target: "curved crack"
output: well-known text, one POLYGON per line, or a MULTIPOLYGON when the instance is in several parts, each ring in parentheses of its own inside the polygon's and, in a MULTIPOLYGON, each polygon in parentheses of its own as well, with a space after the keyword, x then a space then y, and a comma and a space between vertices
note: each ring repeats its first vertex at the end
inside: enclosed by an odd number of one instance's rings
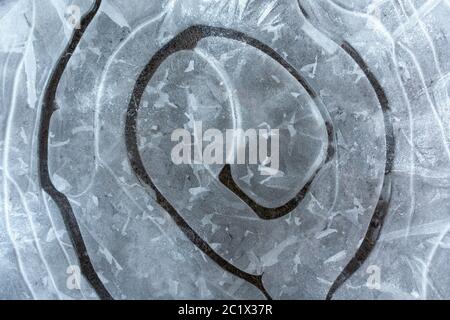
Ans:
MULTIPOLYGON (((256 213, 258 217, 264 220, 270 220, 277 219, 286 215, 293 211, 307 195, 312 184, 322 169, 323 165, 318 168, 313 175, 297 194, 290 200, 283 205, 275 208, 269 208, 260 205, 252 199, 237 185, 232 176, 231 170, 231 166, 228 164, 224 166, 219 175, 219 179, 224 186, 225 186, 243 201, 256 213)), ((326 125, 328 137, 328 141, 327 156, 325 164, 331 161, 333 157, 335 148, 334 143, 334 133, 333 126, 327 120, 326 125)))
MULTIPOLYGON (((382 110, 385 130, 386 152, 386 158, 384 174, 382 186, 379 198, 364 238, 353 256, 338 276, 333 282, 327 294, 326 299, 331 300, 334 294, 362 265, 367 259, 377 243, 386 216, 388 211, 391 198, 391 173, 395 156, 395 141, 392 123, 390 113, 389 101, 385 92, 380 83, 358 51, 354 48, 345 40, 341 41, 340 48, 345 51, 350 58, 356 63, 366 76, 376 95, 382 110)), ((310 18, 301 3, 301 0, 297 0, 298 7, 306 20, 309 22, 310 18)))
POLYGON ((391 179, 390 175, 392 168, 395 155, 395 141, 393 131, 393 126, 390 117, 390 113, 389 102, 383 88, 362 57, 348 42, 344 41, 340 46, 358 65, 364 73, 369 81, 375 92, 382 109, 385 128, 386 150, 386 159, 383 183, 380 196, 371 219, 368 229, 362 242, 355 254, 335 280, 327 293, 326 299, 330 300, 338 288, 352 276, 362 265, 367 259, 377 243, 386 216, 388 211, 391 197, 391 179))
POLYGON ((52 72, 44 93, 44 97, 41 110, 40 123, 38 135, 38 157, 39 177, 41 188, 49 195, 59 208, 62 217, 79 262, 81 272, 100 298, 106 300, 112 299, 112 297, 100 279, 93 266, 89 256, 82 236, 81 231, 68 198, 54 186, 49 174, 48 159, 49 131, 52 114, 57 110, 56 95, 59 83, 66 68, 83 35, 95 16, 101 4, 102 0, 96 0, 92 7, 81 19, 79 28, 75 29, 69 43, 60 56, 52 72))
POLYGON ((269 294, 264 287, 262 280, 262 275, 256 275, 248 273, 236 267, 227 261, 214 251, 189 225, 177 211, 162 194, 153 182, 146 170, 142 161, 137 141, 137 116, 141 100, 143 93, 149 82, 159 67, 170 55, 183 50, 193 50, 197 45, 200 40, 209 37, 221 37, 239 41, 254 47, 264 52, 273 58, 292 74, 303 86, 310 96, 316 97, 315 93, 303 78, 283 59, 272 49, 263 43, 240 32, 233 30, 224 28, 201 25, 196 25, 188 28, 178 34, 158 51, 152 57, 139 76, 135 84, 126 115, 125 132, 125 139, 128 156, 132 169, 140 181, 152 189, 156 195, 156 201, 161 207, 165 209, 180 229, 194 245, 215 262, 223 269, 248 282, 256 287, 264 294, 266 298, 271 299, 269 294))

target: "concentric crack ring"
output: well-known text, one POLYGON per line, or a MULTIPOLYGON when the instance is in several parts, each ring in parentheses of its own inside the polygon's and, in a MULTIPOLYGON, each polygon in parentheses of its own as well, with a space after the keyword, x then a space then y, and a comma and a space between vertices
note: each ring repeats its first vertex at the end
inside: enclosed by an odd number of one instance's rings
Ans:
MULTIPOLYGON (((254 276, 241 271, 224 260, 194 231, 161 193, 153 182, 145 169, 138 149, 137 140, 136 120, 143 92, 160 65, 172 54, 182 50, 193 50, 200 40, 207 37, 222 37, 239 41, 259 49, 270 56, 287 70, 305 89, 312 99, 318 96, 303 77, 271 48, 255 39, 247 36, 243 33, 229 29, 199 25, 188 28, 177 35, 154 55, 141 73, 136 82, 127 111, 125 136, 129 159, 134 172, 139 179, 156 193, 157 202, 169 213, 180 228, 195 245, 223 268, 239 277, 244 279, 261 289, 266 296, 269 296, 262 284, 262 276, 254 276)), ((337 288, 358 269, 368 256, 376 243, 389 204, 390 180, 386 178, 382 188, 384 193, 380 198, 365 238, 354 257, 348 264, 342 273, 333 284, 327 296, 329 300, 337 288)), ((268 220, 280 218, 295 209, 305 196, 320 168, 295 197, 284 205, 277 208, 267 208, 259 205, 249 197, 237 186, 232 177, 230 165, 225 165, 219 176, 220 181, 250 207, 262 219, 268 220)), ((385 176, 390 173, 394 154, 394 144, 391 121, 386 113, 389 111, 388 102, 384 91, 359 54, 347 43, 342 43, 342 49, 347 52, 364 72, 377 95, 383 112, 387 130, 386 139, 387 143, 385 176)), ((327 121, 328 141, 327 162, 331 160, 335 150, 333 129, 331 124, 327 121)))
MULTIPOLYGON (((133 170, 140 180, 156 192, 158 203, 169 213, 176 223, 185 234, 196 246, 224 269, 254 285, 262 291, 266 297, 271 298, 262 283, 262 275, 253 275, 245 272, 235 267, 222 258, 188 225, 175 209, 158 190, 146 172, 141 159, 137 145, 136 118, 143 91, 160 64, 169 56, 177 51, 193 49, 200 40, 206 37, 223 37, 243 42, 256 48, 269 55, 287 70, 305 89, 312 98, 318 96, 305 80, 283 59, 272 49, 259 41, 240 32, 229 29, 197 25, 189 28, 179 34, 154 55, 137 80, 129 106, 126 119, 125 139, 129 157, 133 170)), ((95 15, 102 1, 96 1, 95 5, 89 13, 83 18, 80 29, 75 31, 69 44, 56 66, 46 91, 44 104, 42 109, 41 124, 39 134, 39 169, 42 188, 50 195, 58 206, 63 217, 78 256, 83 273, 102 299, 112 298, 99 279, 91 263, 73 212, 67 197, 56 189, 52 183, 48 173, 47 159, 48 155, 48 138, 51 115, 55 109, 55 96, 59 81, 71 56, 75 50, 84 32, 95 15)), ((394 153, 394 142, 391 123, 388 114, 389 110, 387 98, 382 88, 361 57, 348 43, 342 43, 342 49, 348 53, 365 73, 376 93, 385 116, 386 140, 386 167, 382 193, 371 222, 369 229, 363 242, 355 255, 333 285, 328 296, 329 299, 334 292, 365 260, 375 244, 382 226, 389 203, 390 193, 390 182, 389 175, 391 170, 394 153)), ((295 199, 288 202, 284 209, 268 209, 246 200, 246 195, 235 184, 231 176, 231 169, 228 165, 221 173, 221 181, 231 190, 243 200, 263 219, 274 219, 282 216, 293 210, 303 198, 313 179, 309 181, 295 199)), ((329 138, 328 156, 327 161, 331 160, 334 148, 332 144, 333 130, 331 124, 327 123, 329 138)))

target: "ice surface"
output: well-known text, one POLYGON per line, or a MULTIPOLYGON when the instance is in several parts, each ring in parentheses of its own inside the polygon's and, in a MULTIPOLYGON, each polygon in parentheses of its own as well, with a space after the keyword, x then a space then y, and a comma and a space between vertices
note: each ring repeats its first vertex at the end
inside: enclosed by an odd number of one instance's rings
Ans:
MULTIPOLYGON (((55 94, 56 107, 49 126, 48 165, 51 182, 68 200, 96 275, 109 294, 116 299, 166 298, 265 299, 263 289, 226 268, 226 264, 255 277, 261 275, 265 293, 276 299, 323 299, 332 296, 337 299, 449 299, 450 197, 450 95, 450 4, 449 0, 353 1, 172 0, 144 2, 140 0, 102 0, 73 54, 59 80, 55 94), (233 128, 280 128, 280 173, 270 177, 261 175, 257 165, 232 165, 231 174, 237 186, 254 201, 265 208, 279 208, 308 186, 305 196, 289 213, 276 219, 261 219, 250 206, 218 179, 223 165, 174 165, 170 158, 172 131, 178 128, 192 129, 193 121, 202 121, 204 126, 221 130, 233 128), (161 196, 138 175, 127 151, 127 112, 137 80, 156 52, 183 31, 197 24, 245 34, 246 38, 229 39, 218 31, 199 40, 194 47, 175 52, 162 61, 144 89, 136 119, 137 147, 147 174, 177 215, 161 202, 161 196), (220 263, 187 234, 196 235, 227 263, 220 263), (192 229, 183 229, 180 219, 192 229), (295 78, 297 72, 306 83, 295 78)), ((94 0, 0 0, 0 107, 1 150, 0 299, 99 299, 99 289, 83 271, 80 284, 74 286, 73 275, 78 273, 79 251, 58 200, 45 190, 39 170, 43 155, 38 153, 46 98, 61 56, 72 41, 73 26, 68 21, 68 8, 78 8, 81 15, 93 11, 94 0)))

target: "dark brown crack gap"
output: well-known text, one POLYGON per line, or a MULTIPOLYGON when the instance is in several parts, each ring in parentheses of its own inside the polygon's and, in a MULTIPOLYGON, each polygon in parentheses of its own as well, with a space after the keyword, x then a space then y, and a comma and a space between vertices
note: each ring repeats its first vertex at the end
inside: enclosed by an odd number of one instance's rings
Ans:
POLYGON ((144 167, 138 146, 137 139, 137 116, 143 93, 149 82, 159 67, 170 55, 183 50, 191 50, 195 48, 200 40, 209 37, 220 37, 235 40, 244 43, 262 51, 276 61, 290 73, 305 89, 312 99, 317 98, 316 94, 306 81, 292 66, 270 47, 263 43, 241 32, 225 28, 200 25, 194 25, 181 32, 154 54, 137 79, 128 107, 126 115, 125 132, 125 139, 128 156, 131 166, 135 174, 141 182, 151 188, 156 193, 156 200, 159 205, 167 211, 177 225, 192 243, 222 268, 227 271, 257 287, 268 299, 271 299, 262 282, 262 275, 256 275, 248 273, 236 267, 224 259, 211 248, 189 225, 162 194, 153 182, 144 167))
POLYGON ((332 299, 334 294, 363 264, 368 258, 375 247, 380 235, 388 211, 391 198, 391 174, 395 153, 395 140, 393 132, 393 127, 390 114, 389 102, 383 88, 362 57, 348 42, 344 41, 340 47, 355 61, 366 76, 374 90, 381 107, 383 115, 385 128, 386 150, 386 159, 383 183, 380 196, 371 219, 368 229, 361 244, 352 258, 347 264, 335 280, 330 288, 326 298, 328 300, 332 299))
MULTIPOLYGON (((267 298, 271 298, 262 284, 262 275, 255 275, 249 274, 235 267, 220 256, 195 232, 161 193, 150 178, 143 165, 137 145, 137 137, 136 120, 142 96, 145 89, 158 68, 170 55, 182 50, 191 50, 195 48, 200 40, 209 37, 221 37, 239 41, 262 51, 280 64, 303 86, 312 99, 317 98, 316 94, 308 83, 292 66, 270 47, 259 41, 241 32, 230 29, 200 25, 196 25, 188 28, 177 35, 157 52, 153 56, 140 75, 136 82, 128 108, 126 118, 125 136, 128 155, 133 170, 138 178, 155 192, 157 203, 168 212, 177 225, 194 244, 220 266, 227 271, 245 280, 259 288, 267 298)), ((255 203, 238 188, 231 177, 231 170, 230 166, 225 166, 220 176, 220 181, 243 200, 263 219, 274 219, 282 216, 292 211, 305 196, 313 180, 309 181, 295 198, 279 209, 271 209, 262 207, 255 203)), ((329 143, 327 153, 327 162, 333 157, 335 148, 333 130, 331 123, 326 121, 329 143)))
MULTIPOLYGON (((382 110, 385 128, 386 152, 386 158, 383 182, 380 195, 363 241, 352 258, 347 264, 332 284, 327 294, 326 299, 331 300, 335 292, 360 268, 370 255, 375 247, 378 240, 388 211, 391 198, 391 173, 395 156, 395 141, 392 122, 390 112, 389 101, 385 92, 380 83, 358 51, 354 48, 346 41, 336 41, 332 39, 336 43, 340 43, 341 48, 359 67, 363 71, 374 91, 380 104, 382 110)), ((302 5, 301 0, 297 0, 298 8, 308 22, 310 18, 302 5)))
MULTIPOLYGON (((260 218, 264 220, 271 220, 280 218, 288 214, 298 207, 300 203, 306 196, 312 184, 321 170, 323 166, 319 167, 308 181, 294 197, 283 205, 275 208, 269 208, 260 205, 248 196, 236 183, 232 176, 231 166, 228 164, 224 166, 219 175, 219 179, 221 183, 236 195, 250 207, 256 214, 260 218)), ((329 162, 333 159, 335 147, 334 145, 334 141, 333 127, 331 123, 327 121, 326 124, 328 139, 327 156, 325 164, 329 162)))
POLYGON ((100 299, 105 300, 111 300, 112 297, 98 276, 93 266, 89 256, 77 221, 70 203, 67 197, 56 189, 51 180, 48 167, 48 155, 49 131, 52 114, 58 109, 55 98, 59 83, 68 63, 79 43, 84 33, 95 16, 101 4, 102 0, 96 0, 94 4, 86 14, 82 17, 79 28, 74 30, 69 43, 60 56, 52 72, 48 83, 45 89, 43 102, 41 110, 40 125, 38 135, 38 156, 39 178, 41 187, 52 199, 58 207, 62 216, 64 223, 73 246, 80 266, 81 273, 96 292, 100 299))

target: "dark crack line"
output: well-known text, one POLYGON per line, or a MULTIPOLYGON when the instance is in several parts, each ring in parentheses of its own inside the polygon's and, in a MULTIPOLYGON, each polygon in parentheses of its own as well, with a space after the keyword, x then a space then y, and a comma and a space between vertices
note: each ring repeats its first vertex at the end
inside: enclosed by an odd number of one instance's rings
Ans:
POLYGON ((256 275, 248 273, 236 267, 224 259, 209 246, 207 242, 200 237, 189 225, 177 211, 162 194, 153 182, 146 170, 141 158, 137 140, 137 117, 143 93, 149 82, 159 67, 170 55, 183 50, 193 50, 197 45, 200 40, 209 37, 220 37, 240 41, 256 48, 264 52, 273 58, 291 73, 304 87, 311 96, 315 97, 316 95, 306 82, 296 73, 294 68, 283 59, 271 48, 257 40, 237 31, 218 27, 213 27, 202 25, 196 25, 188 28, 181 32, 154 54, 137 79, 128 107, 126 115, 125 132, 125 139, 128 156, 131 166, 135 174, 141 182, 151 188, 156 193, 156 201, 161 207, 165 209, 180 229, 195 246, 199 249, 223 269, 255 286, 264 294, 267 299, 272 299, 263 284, 262 275, 256 275))
MULTIPOLYGON (((313 182, 321 170, 323 165, 317 169, 312 177, 293 198, 283 205, 276 208, 270 208, 262 206, 257 203, 252 199, 237 185, 232 176, 231 166, 226 164, 219 174, 219 179, 221 183, 248 205, 256 214, 260 218, 264 220, 271 220, 280 218, 288 214, 294 210, 305 197, 309 190, 313 182)), ((240 41, 260 50, 269 56, 287 70, 299 83, 307 92, 311 99, 315 100, 318 96, 306 79, 302 77, 296 69, 292 66, 274 50, 267 45, 238 31, 222 28, 199 26, 201 28, 210 28, 206 32, 210 36, 218 36, 240 41)), ((327 156, 325 164, 332 160, 336 149, 335 144, 334 131, 332 123, 328 121, 326 123, 328 138, 327 156)))
POLYGON ((344 41, 341 45, 341 48, 357 63, 360 68, 364 73, 369 81, 375 92, 382 109, 384 119, 386 142, 386 156, 385 175, 390 174, 392 170, 395 153, 395 140, 393 130, 392 119, 391 121, 389 102, 385 92, 383 88, 364 60, 358 52, 348 42, 344 41))
MULTIPOLYGON (((231 191, 243 201, 256 213, 258 217, 264 220, 272 220, 280 218, 288 214, 298 207, 300 203, 305 197, 309 191, 311 186, 323 167, 323 164, 316 170, 314 174, 294 197, 283 205, 275 208, 269 208, 260 205, 248 196, 236 183, 232 176, 231 167, 228 163, 221 171, 219 175, 219 179, 223 185, 231 191)), ((324 164, 326 164, 332 160, 334 155, 335 145, 334 132, 332 124, 326 121, 326 125, 328 137, 327 157, 324 164)))
POLYGON ((389 205, 391 198, 391 179, 390 175, 392 168, 395 155, 395 140, 393 132, 393 127, 390 114, 389 102, 383 88, 362 57, 348 42, 344 41, 340 46, 358 65, 367 77, 376 94, 382 110, 385 128, 386 150, 386 159, 383 183, 380 196, 371 219, 368 229, 362 242, 355 254, 335 280, 330 288, 326 298, 328 301, 332 298, 337 289, 341 287, 363 264, 367 259, 373 250, 378 240, 387 214, 389 209, 389 205))
MULTIPOLYGON (((370 255, 377 243, 388 211, 391 198, 391 173, 395 156, 395 140, 390 112, 391 112, 388 99, 384 89, 363 58, 347 41, 339 41, 341 49, 355 62, 364 73, 375 93, 380 104, 382 110, 385 129, 386 153, 386 160, 383 181, 380 195, 363 241, 356 251, 354 255, 331 285, 326 297, 327 300, 331 300, 334 294, 364 263, 370 255)), ((310 17, 302 5, 301 0, 297 0, 298 7, 306 20, 309 21, 310 17)))
POLYGON ((104 300, 110 300, 112 297, 100 279, 93 266, 91 261, 78 224, 70 203, 66 195, 57 190, 53 184, 49 174, 48 161, 48 155, 49 131, 52 114, 57 110, 56 95, 59 83, 70 59, 78 45, 84 33, 95 16, 101 4, 101 0, 96 0, 94 4, 89 11, 82 17, 79 29, 75 29, 69 43, 62 53, 51 74, 50 79, 45 89, 40 119, 40 125, 38 135, 38 155, 39 177, 41 188, 49 195, 59 208, 62 217, 79 262, 81 272, 100 298, 104 300))

